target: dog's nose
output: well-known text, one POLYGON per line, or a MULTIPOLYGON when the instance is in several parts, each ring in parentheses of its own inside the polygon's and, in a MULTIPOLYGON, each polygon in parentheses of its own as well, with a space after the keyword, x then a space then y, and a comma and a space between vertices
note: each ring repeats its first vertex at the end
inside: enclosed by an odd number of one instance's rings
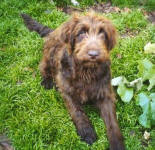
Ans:
POLYGON ((89 52, 88 50, 88 55, 92 57, 96 57, 99 56, 99 51, 97 50, 90 50, 89 52))

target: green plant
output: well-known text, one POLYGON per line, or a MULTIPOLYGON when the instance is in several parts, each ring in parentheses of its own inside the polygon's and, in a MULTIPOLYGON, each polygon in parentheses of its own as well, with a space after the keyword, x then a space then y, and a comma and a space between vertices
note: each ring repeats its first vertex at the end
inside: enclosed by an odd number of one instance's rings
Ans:
MULTIPOLYGON (((139 76, 141 77, 131 82, 127 81, 128 80, 124 77, 118 77, 113 79, 112 81, 112 85, 114 86, 118 86, 117 92, 120 97, 121 97, 122 101, 126 102, 130 102, 132 98, 134 95, 134 87, 138 92, 143 86, 143 82, 147 81, 148 79, 149 83, 148 90, 149 92, 155 85, 155 65, 150 62, 149 60, 145 59, 143 61, 139 61, 138 70, 139 68, 139 76)), ((151 128, 151 126, 155 125, 155 93, 151 93, 150 96, 149 96, 141 91, 137 96, 137 104, 141 106, 143 110, 143 114, 139 117, 139 123, 143 126, 147 128, 151 128)))

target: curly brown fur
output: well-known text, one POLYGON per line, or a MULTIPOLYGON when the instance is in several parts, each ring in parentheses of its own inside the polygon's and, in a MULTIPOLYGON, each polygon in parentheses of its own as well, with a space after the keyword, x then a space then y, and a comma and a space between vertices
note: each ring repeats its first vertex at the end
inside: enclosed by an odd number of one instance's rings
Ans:
POLYGON ((40 64, 40 70, 42 74, 43 80, 42 84, 47 88, 51 88, 54 80, 64 100, 67 108, 77 129, 77 133, 82 137, 80 138, 89 144, 91 144, 97 139, 96 134, 88 118, 84 112, 82 105, 87 102, 93 102, 97 107, 100 111, 101 116, 106 124, 108 137, 110 142, 110 150, 124 150, 123 139, 118 125, 116 117, 115 104, 115 99, 111 84, 110 58, 110 50, 115 46, 116 42, 116 32, 115 28, 109 20, 92 12, 82 15, 76 14, 68 21, 47 36, 45 40, 44 51, 43 58, 40 64))

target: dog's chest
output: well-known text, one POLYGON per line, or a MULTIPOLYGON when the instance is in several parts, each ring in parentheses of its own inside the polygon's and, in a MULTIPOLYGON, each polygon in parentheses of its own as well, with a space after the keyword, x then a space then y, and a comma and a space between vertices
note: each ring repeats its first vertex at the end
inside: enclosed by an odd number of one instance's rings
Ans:
MULTIPOLYGON (((96 100, 100 99, 104 97, 104 87, 100 84, 97 85, 97 82, 96 84, 92 84, 92 83, 88 85, 83 85, 83 82, 82 84, 81 82, 82 85, 81 86, 76 86, 75 91, 76 94, 75 95, 79 96, 79 99, 81 103, 84 103, 88 101, 98 101, 96 100)), ((79 83, 77 84, 79 85, 79 83)))
POLYGON ((86 74, 78 77, 73 84, 75 90, 74 91, 75 94, 73 94, 78 96, 81 103, 84 103, 90 100, 92 101, 96 101, 100 99, 104 98, 105 92, 108 87, 108 85, 106 77, 102 76, 100 77, 96 77, 96 75, 92 75, 94 74, 90 72, 89 74, 86 74))

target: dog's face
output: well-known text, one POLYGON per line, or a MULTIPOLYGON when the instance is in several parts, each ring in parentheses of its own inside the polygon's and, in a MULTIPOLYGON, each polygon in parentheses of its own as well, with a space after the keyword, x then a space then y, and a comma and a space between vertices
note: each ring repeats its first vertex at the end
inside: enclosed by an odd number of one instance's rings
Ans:
POLYGON ((107 60, 109 60, 109 53, 110 51, 114 46, 116 42, 116 31, 114 27, 111 23, 111 22, 104 18, 105 17, 98 16, 94 13, 86 14, 88 15, 82 16, 75 16, 68 22, 66 24, 64 31, 65 37, 63 34, 62 37, 64 40, 69 46, 72 54, 76 60, 84 65, 89 65, 101 63, 107 60))

